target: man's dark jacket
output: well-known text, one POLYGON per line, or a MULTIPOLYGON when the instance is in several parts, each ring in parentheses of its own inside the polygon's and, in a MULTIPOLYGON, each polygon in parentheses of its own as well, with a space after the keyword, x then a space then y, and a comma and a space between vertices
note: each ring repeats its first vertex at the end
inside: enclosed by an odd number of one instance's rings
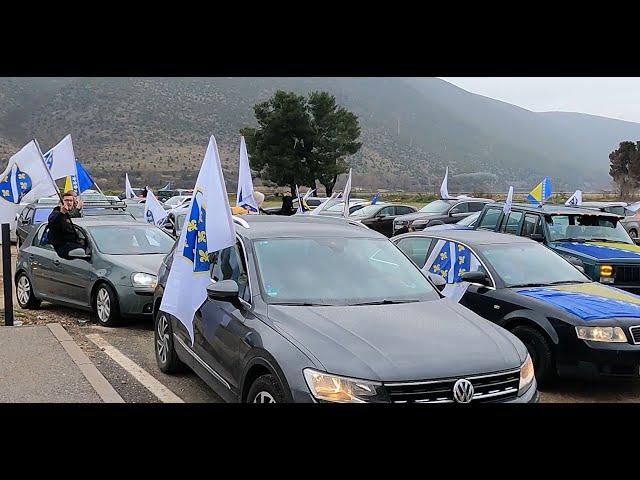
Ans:
POLYGON ((60 207, 55 207, 48 218, 48 227, 49 231, 48 236, 49 241, 56 251, 61 250, 66 245, 79 245, 80 239, 77 232, 72 223, 70 213, 63 213, 60 211, 60 207))

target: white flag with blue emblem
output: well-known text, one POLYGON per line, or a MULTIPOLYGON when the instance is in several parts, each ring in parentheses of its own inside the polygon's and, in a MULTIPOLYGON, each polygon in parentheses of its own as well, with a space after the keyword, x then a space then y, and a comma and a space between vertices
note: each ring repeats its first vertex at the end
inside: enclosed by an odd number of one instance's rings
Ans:
POLYGON ((566 206, 578 206, 582 204, 582 194, 581 190, 576 190, 576 191, 565 203, 566 206))
POLYGON ((168 215, 169 211, 164 209, 162 205, 157 199, 150 188, 147 192, 145 203, 145 213, 144 213, 146 221, 159 227, 162 227, 168 215))
POLYGON ((207 298, 206 288, 210 283, 209 253, 218 251, 235 244, 235 230, 215 138, 211 136, 204 160, 199 173, 193 193, 189 215, 186 219, 178 242, 161 305, 161 310, 174 316, 185 326, 190 335, 192 347, 194 342, 193 319, 196 312, 207 298))
POLYGON ((9 159, 8 166, 0 176, 0 223, 10 223, 15 219, 15 215, 20 203, 30 203, 40 198, 57 194, 57 189, 43 161, 41 152, 34 139, 9 159))
POLYGON ((45 162, 51 173, 52 178, 55 179, 63 178, 68 176, 72 177, 76 175, 76 158, 74 153, 71 135, 67 135, 54 147, 43 155, 45 162))
POLYGON ((244 208, 253 213, 258 213, 259 210, 258 205, 253 195, 254 190, 252 181, 249 161, 244 137, 241 135, 240 149, 239 172, 236 206, 244 208))

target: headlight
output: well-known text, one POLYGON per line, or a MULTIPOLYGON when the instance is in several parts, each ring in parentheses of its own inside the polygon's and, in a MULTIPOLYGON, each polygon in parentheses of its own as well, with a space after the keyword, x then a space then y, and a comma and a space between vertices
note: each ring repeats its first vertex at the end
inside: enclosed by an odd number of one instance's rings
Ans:
POLYGON ((150 274, 139 272, 132 274, 131 279, 132 283, 134 287, 142 287, 155 288, 157 284, 157 277, 150 274))
POLYGON ((525 392, 534 379, 534 367, 531 358, 529 354, 527 354, 527 357, 520 369, 520 379, 519 383, 518 396, 525 392))
POLYGON ((304 369, 304 376, 308 386, 312 394, 316 399, 330 402, 347 403, 388 402, 383 392, 382 384, 374 382, 348 378, 333 375, 309 369, 304 369))
POLYGON ((604 342, 614 342, 618 343, 627 342, 627 338, 621 327, 592 327, 576 326, 576 332, 579 339, 604 342))

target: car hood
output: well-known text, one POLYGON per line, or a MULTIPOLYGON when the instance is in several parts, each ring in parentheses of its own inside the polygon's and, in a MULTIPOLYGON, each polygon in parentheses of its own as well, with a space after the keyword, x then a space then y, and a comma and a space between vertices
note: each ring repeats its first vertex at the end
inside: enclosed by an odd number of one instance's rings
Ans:
MULTIPOLYGON (((591 322, 597 324, 597 320, 618 319, 628 319, 631 324, 637 325, 640 321, 640 297, 622 290, 595 282, 589 282, 580 284, 572 284, 541 287, 512 288, 516 293, 535 299, 572 315, 582 321, 576 323, 591 322)), ((629 322, 622 321, 623 325, 629 322)))
POLYGON ((440 300, 391 305, 337 307, 269 306, 268 314, 275 328, 279 329, 313 355, 328 372, 356 378, 385 381, 422 380, 500 371, 519 367, 526 357, 524 346, 509 332, 485 320, 459 304, 445 298, 440 300))
POLYGON ((472 227, 454 224, 443 224, 439 225, 436 225, 424 228, 425 231, 430 231, 451 230, 470 230, 473 228, 472 227))
POLYGON ((550 245, 560 253, 563 252, 577 256, 586 257, 596 261, 622 261, 626 263, 640 263, 640 246, 634 244, 601 242, 554 242, 550 245))
MULTIPOLYGON (((162 261, 166 254, 133 255, 112 255, 102 254, 102 260, 131 273, 136 272, 142 272, 157 275, 162 261)), ((130 283, 127 275, 126 282, 130 283)))
POLYGON ((446 214, 436 213, 432 213, 414 212, 416 213, 407 214, 396 217, 394 221, 398 222, 401 221, 414 221, 418 219, 427 219, 446 216, 446 214))

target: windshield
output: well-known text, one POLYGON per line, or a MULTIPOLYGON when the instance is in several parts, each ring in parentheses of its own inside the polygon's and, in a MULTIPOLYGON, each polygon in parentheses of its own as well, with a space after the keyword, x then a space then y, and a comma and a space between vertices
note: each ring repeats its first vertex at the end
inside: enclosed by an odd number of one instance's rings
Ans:
POLYGON ((543 245, 536 243, 519 244, 504 244, 493 246, 487 244, 481 251, 486 260, 508 287, 519 286, 537 286, 566 283, 579 283, 590 282, 587 278, 571 264, 560 256, 543 245))
POLYGON ((145 205, 143 204, 139 204, 131 205, 131 204, 127 206, 127 211, 131 213, 136 219, 143 219, 144 217, 145 205))
POLYGON ((420 209, 419 212, 430 213, 434 213, 443 214, 447 212, 451 206, 448 202, 441 200, 437 200, 432 202, 431 202, 420 209))
POLYGON ((349 215, 355 217, 360 216, 368 216, 374 214, 379 210, 382 208, 378 205, 367 205, 357 210, 349 215))
POLYGON ((439 295, 416 266, 386 239, 323 237, 319 238, 271 239, 254 241, 254 249, 263 291, 268 303, 291 304, 352 305, 366 303, 407 302, 439 299, 439 295))
POLYGON ((470 226, 478 219, 481 212, 477 212, 468 216, 457 222, 458 225, 465 226, 470 226))
POLYGON ((190 197, 184 196, 175 196, 171 198, 167 200, 166 199, 165 205, 167 205, 171 206, 171 207, 180 205, 185 199, 190 197))
POLYGON ((165 254, 170 251, 174 242, 174 239, 154 226, 129 224, 120 226, 111 225, 105 226, 97 226, 89 229, 98 250, 104 254, 121 255, 165 254))
POLYGON ((618 219, 614 217, 607 217, 595 215, 555 215, 547 218, 547 224, 549 228, 551 241, 590 241, 619 242, 633 244, 633 242, 622 225, 617 221, 618 219))

